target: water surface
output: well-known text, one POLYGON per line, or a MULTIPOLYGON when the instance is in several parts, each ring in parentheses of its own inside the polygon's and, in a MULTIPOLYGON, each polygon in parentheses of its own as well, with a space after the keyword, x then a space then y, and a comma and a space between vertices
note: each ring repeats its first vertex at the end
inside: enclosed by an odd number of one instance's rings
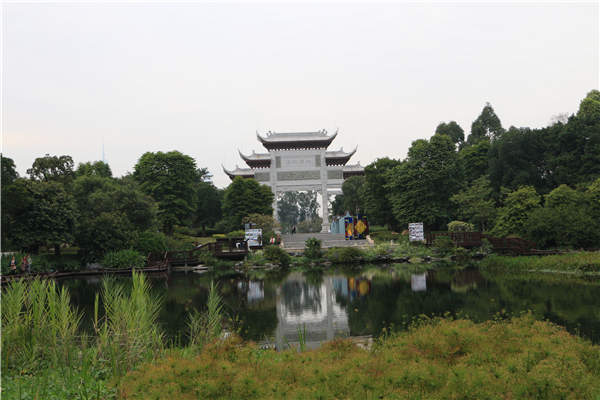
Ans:
MULTIPOLYGON (((399 264, 395 266, 332 270, 324 272, 253 273, 249 276, 238 275, 218 276, 212 274, 178 273, 151 277, 154 295, 163 295, 165 299, 159 321, 170 339, 185 343, 187 314, 193 309, 203 310, 205 305, 211 280, 217 281, 227 314, 237 321, 235 325, 244 338, 259 341, 268 341, 282 347, 298 341, 298 329, 306 331, 306 340, 310 348, 336 337, 378 335, 385 329, 404 330, 416 317, 446 315, 467 317, 477 322, 514 315, 531 311, 536 318, 548 320, 566 327, 571 332, 600 343, 600 278, 586 279, 544 274, 518 274, 480 271, 477 267, 446 266, 437 268, 399 264)), ((60 281, 70 289, 73 303, 85 312, 87 319, 83 324, 89 327, 95 293, 101 288, 101 277, 60 281)))

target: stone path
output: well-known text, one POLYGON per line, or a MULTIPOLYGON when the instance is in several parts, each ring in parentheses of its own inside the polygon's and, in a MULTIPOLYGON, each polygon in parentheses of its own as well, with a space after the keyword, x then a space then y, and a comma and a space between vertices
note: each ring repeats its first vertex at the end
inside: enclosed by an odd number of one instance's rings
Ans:
POLYGON ((285 249, 304 249, 305 245, 305 241, 309 238, 314 237, 322 241, 322 248, 339 247, 359 247, 370 246, 367 240, 345 240, 345 236, 342 234, 320 233, 298 233, 292 235, 290 234, 282 235, 283 245, 285 249))

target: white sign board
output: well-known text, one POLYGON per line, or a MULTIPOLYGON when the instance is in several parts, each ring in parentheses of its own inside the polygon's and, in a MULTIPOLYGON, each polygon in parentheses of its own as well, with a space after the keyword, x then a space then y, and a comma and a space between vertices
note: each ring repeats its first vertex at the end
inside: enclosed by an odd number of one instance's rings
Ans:
POLYGON ((421 222, 419 223, 409 223, 409 241, 411 242, 415 241, 419 241, 423 242, 425 240, 424 233, 423 223, 421 222))
POLYGON ((249 247, 252 246, 262 246, 262 229, 247 229, 245 232, 245 240, 246 240, 249 247))

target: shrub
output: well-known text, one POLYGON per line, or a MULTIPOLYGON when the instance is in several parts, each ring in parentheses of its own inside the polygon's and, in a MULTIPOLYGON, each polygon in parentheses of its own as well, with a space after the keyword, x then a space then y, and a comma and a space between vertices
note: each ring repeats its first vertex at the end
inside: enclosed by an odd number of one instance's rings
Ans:
POLYGON ((279 265, 282 267, 287 267, 290 263, 291 258, 287 252, 281 248, 277 246, 266 246, 264 249, 264 257, 271 262, 279 265))
POLYGON ((127 249, 123 250, 109 252, 105 255, 103 259, 102 264, 105 268, 140 268, 144 266, 146 261, 146 257, 145 257, 138 252, 131 249, 127 249))
POLYGON ((343 247, 341 248, 332 248, 327 250, 326 257, 330 262, 338 264, 344 264, 355 263, 361 261, 364 257, 364 253, 361 249, 354 247, 343 247))
POLYGON ((467 222, 459 221, 453 221, 447 224, 448 230, 448 231, 453 232, 473 232, 475 229, 473 224, 467 222))
POLYGON ((225 237, 230 238, 235 238, 244 237, 245 235, 245 231, 243 230, 233 230, 235 231, 228 232, 225 236, 225 237))
POLYGON ((307 258, 312 259, 319 259, 321 256, 321 241, 313 237, 310 238, 305 241, 305 247, 304 254, 307 258))
POLYGON ((371 239, 378 243, 384 242, 388 242, 392 240, 395 241, 399 240, 401 237, 397 232, 387 231, 380 231, 372 232, 368 235, 370 235, 371 239))
POLYGON ((455 247, 455 243, 450 237, 446 236, 442 236, 435 239, 433 243, 433 250, 436 255, 443 257, 453 253, 455 247))
POLYGON ((167 236, 160 232, 145 231, 140 233, 133 241, 132 245, 133 249, 145 255, 152 253, 162 253, 168 249, 168 241, 167 236))

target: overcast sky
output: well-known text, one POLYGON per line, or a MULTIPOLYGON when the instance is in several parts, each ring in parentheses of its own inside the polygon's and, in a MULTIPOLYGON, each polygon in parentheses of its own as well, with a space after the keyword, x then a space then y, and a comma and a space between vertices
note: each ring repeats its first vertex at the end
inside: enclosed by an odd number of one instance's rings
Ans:
POLYGON ((223 187, 230 181, 220 167, 244 166, 237 152, 266 151, 256 140, 255 132, 327 129, 331 133, 339 127, 339 134, 329 149, 359 149, 351 161, 365 165, 379 157, 404 158, 412 140, 431 137, 439 121, 456 120, 466 132, 488 100, 505 126, 543 127, 558 113, 574 113, 587 92, 598 87, 598 6, 594 4, 475 5, 347 4, 193 4, 163 5, 150 3, 122 5, 96 3, 84 5, 11 3, 3 6, 2 34, 3 56, 3 154, 14 159, 22 176, 37 156, 70 154, 76 163, 101 159, 104 140, 106 159, 117 177, 131 171, 143 152, 178 150, 195 158, 199 167, 208 167, 217 186, 223 187))

